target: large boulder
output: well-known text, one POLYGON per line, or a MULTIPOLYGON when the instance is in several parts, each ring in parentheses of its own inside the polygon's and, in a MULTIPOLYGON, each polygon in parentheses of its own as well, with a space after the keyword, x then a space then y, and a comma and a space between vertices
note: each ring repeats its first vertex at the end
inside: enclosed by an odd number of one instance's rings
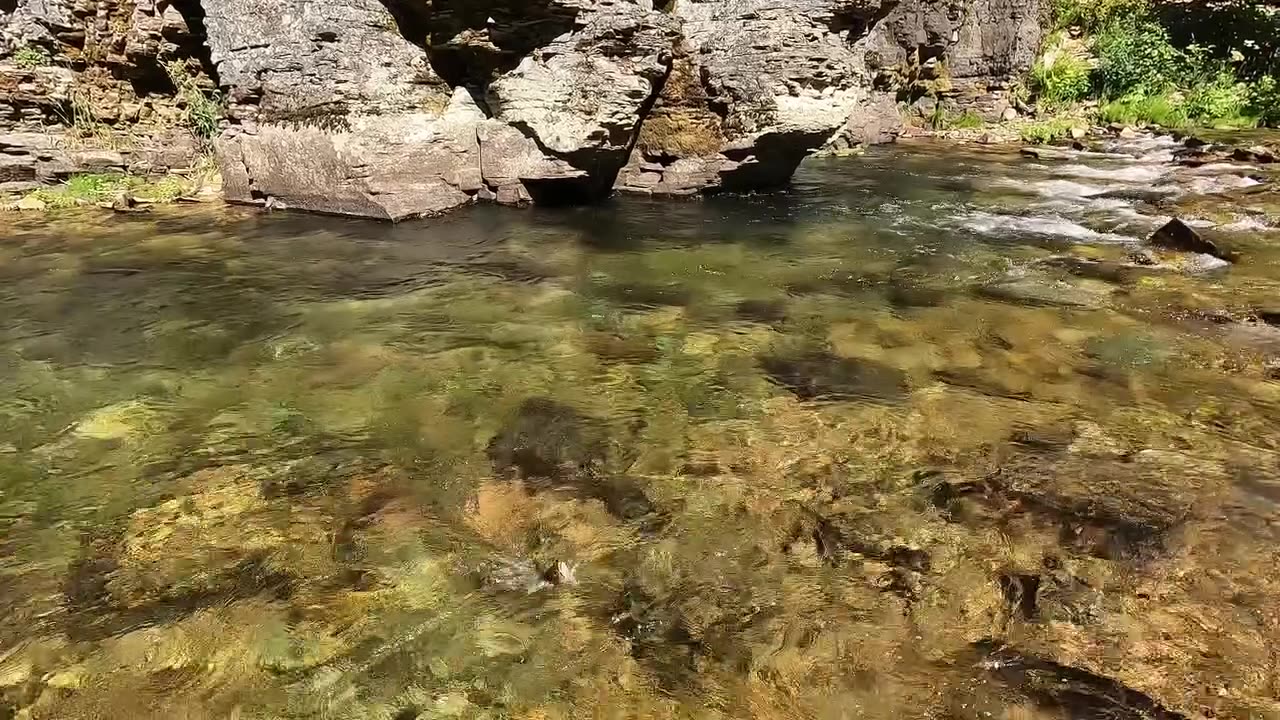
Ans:
POLYGON ((870 29, 885 9, 878 0, 801 0, 783 5, 769 0, 676 0, 672 12, 683 20, 684 44, 673 65, 672 72, 640 134, 635 153, 619 182, 619 188, 661 194, 676 194, 719 189, 737 190, 774 187, 786 183, 801 160, 826 142, 869 97, 869 77, 853 43, 870 29))
POLYGON ((933 98, 953 112, 974 110, 990 121, 999 121, 1011 104, 1010 82, 1031 66, 1040 47, 1048 4, 1041 0, 963 0, 943 3, 936 0, 901 0, 857 44, 875 78, 875 86, 902 99, 933 98))
POLYGON ((801 159, 838 137, 844 144, 892 139, 898 120, 891 96, 872 87, 892 66, 903 74, 940 59, 973 78, 1001 77, 1030 63, 1036 0, 975 0, 961 8, 935 7, 924 0, 794 0, 675 0, 656 6, 654 0, 342 0, 201 0, 211 57, 228 95, 231 127, 217 143, 229 200, 390 219, 436 214, 477 199, 508 203, 582 201, 600 198, 616 188, 662 194, 769 188, 787 183, 801 159))
POLYGON ((533 199, 591 199, 608 193, 638 131, 644 110, 665 77, 678 26, 670 17, 632 2, 546 2, 523 8, 521 3, 396 2, 295 0, 283 5, 262 0, 205 0, 208 41, 223 84, 229 87, 234 127, 217 143, 229 200, 390 219, 436 214, 481 198, 518 204, 533 199))

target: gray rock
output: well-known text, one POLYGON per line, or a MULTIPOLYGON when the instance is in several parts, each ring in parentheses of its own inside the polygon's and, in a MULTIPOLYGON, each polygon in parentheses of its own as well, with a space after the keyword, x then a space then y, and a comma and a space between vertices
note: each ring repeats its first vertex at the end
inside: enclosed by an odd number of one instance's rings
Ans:
MULTIPOLYGON (((1005 79, 1029 65, 1039 38, 1039 0, 973 0, 944 8, 917 0, 679 0, 660 11, 651 0, 342 0, 198 0, 204 15, 165 0, 103 1, 93 12, 76 0, 11 0, 12 12, 0 15, 0 49, 29 43, 101 51, 101 61, 119 81, 98 100, 98 118, 123 123, 162 122, 177 109, 132 96, 128 80, 147 86, 173 57, 198 65, 192 54, 202 37, 227 99, 229 126, 215 144, 229 201, 393 219, 435 214, 480 198, 519 205, 532 201, 599 198, 616 187, 655 194, 681 195, 716 190, 745 190, 782 185, 805 156, 833 141, 840 149, 893 139, 902 124, 892 97, 902 86, 872 84, 890 76, 966 85, 944 104, 969 104, 994 117, 1010 106, 1005 79)), ((66 104, 73 71, 59 66, 20 79, 35 91, 6 98, 3 113, 31 124, 48 123, 66 104)), ((162 142, 120 163, 97 157, 93 167, 157 169, 181 166, 184 153, 161 153, 162 142)), ((42 158, 58 171, 62 157, 42 158)))
POLYGON ((1026 276, 999 280, 979 287, 978 294, 984 297, 1005 302, 1036 307, 1048 306, 1090 308, 1097 308, 1105 305, 1110 295, 1108 290, 1090 287, 1076 283, 1032 276, 1026 276))
POLYGON ((33 181, 37 178, 34 158, 27 156, 16 156, 0 155, 0 183, 23 183, 33 181))

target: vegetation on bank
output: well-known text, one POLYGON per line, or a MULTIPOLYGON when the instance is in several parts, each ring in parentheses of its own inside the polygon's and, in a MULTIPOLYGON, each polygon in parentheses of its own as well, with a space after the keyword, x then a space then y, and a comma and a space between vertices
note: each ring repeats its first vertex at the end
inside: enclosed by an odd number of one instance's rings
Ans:
POLYGON ((1096 118, 1104 123, 1155 124, 1165 127, 1209 126, 1238 128, 1280 124, 1280 7, 1244 0, 1212 2, 1161 2, 1157 0, 1056 0, 1052 30, 1028 78, 1028 88, 1040 110, 1054 112, 1088 103, 1096 105, 1096 118))
POLYGON ((199 195, 216 171, 207 163, 191 176, 167 175, 154 178, 148 178, 118 173, 92 173, 75 175, 58 185, 39 188, 27 194, 15 207, 22 209, 63 209, 89 205, 103 205, 123 202, 124 207, 139 204, 164 204, 199 195))

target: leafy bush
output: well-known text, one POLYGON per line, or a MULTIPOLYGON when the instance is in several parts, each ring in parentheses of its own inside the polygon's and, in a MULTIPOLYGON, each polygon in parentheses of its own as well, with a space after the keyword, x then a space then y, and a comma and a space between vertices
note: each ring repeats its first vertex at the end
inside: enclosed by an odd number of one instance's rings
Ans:
POLYGON ((17 50, 13 55, 13 62, 17 67, 28 70, 47 65, 51 62, 51 58, 49 54, 45 49, 34 46, 26 46, 17 50))
POLYGON ((1118 98, 1136 94, 1147 95, 1158 95, 1168 90, 1179 76, 1183 65, 1182 54, 1171 44, 1168 33, 1158 23, 1133 16, 1114 21, 1102 29, 1095 42, 1095 50, 1100 60, 1095 82, 1098 90, 1104 97, 1118 98))
POLYGON ((1078 28, 1090 33, 1095 32, 1118 21, 1147 17, 1151 10, 1148 0, 1055 0, 1053 5, 1055 27, 1059 29, 1070 28, 1078 28))
POLYGON ((985 121, 978 113, 971 109, 966 109, 963 113, 951 120, 952 127, 959 129, 980 129, 985 125, 985 121))
POLYGON ((1259 124, 1270 126, 1280 126, 1280 84, 1275 77, 1269 76, 1260 79, 1249 87, 1247 107, 1247 113, 1256 119, 1259 124))
POLYGON ((1070 133, 1073 126, 1072 122, 1062 119, 1050 119, 1026 124, 1021 129, 1020 134, 1023 142, 1033 144, 1044 144, 1066 136, 1070 133))
POLYGON ((1062 33, 1058 33, 1046 44, 1046 49, 1033 65, 1029 79, 1031 88, 1045 104, 1051 107, 1057 107, 1081 101, 1087 97, 1091 89, 1091 67, 1087 59, 1071 53, 1065 44, 1065 38, 1062 33))
POLYGON ((1191 91, 1187 94, 1185 106, 1186 115, 1193 120, 1210 124, 1253 125, 1256 121, 1251 118, 1246 118, 1250 97, 1249 86, 1237 80, 1233 72, 1223 68, 1210 82, 1193 85, 1191 91))
POLYGON ((1118 123, 1128 125, 1153 124, 1168 128, 1186 127, 1189 119, 1184 105, 1173 93, 1152 94, 1154 95, 1133 94, 1103 104, 1099 109, 1099 119, 1105 123, 1118 123))

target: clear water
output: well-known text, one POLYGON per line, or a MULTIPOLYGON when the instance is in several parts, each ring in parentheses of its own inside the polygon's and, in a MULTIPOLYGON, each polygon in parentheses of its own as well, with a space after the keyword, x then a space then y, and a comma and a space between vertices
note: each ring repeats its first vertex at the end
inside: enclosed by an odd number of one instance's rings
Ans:
POLYGON ((392 225, 225 208, 175 208, 139 215, 6 216, 0 252, 0 718, 895 718, 1280 716, 1280 382, 1280 330, 1257 318, 1280 317, 1280 212, 1261 169, 1174 169, 1166 145, 1144 140, 1060 159, 1034 160, 1001 151, 898 145, 855 159, 810 161, 789 193, 674 203, 621 198, 603 207, 517 211, 480 207, 438 220, 392 225), (1203 233, 1241 256, 1231 267, 1184 255, 1162 257, 1172 270, 1126 266, 1139 241, 1174 213, 1203 220, 1203 233))

